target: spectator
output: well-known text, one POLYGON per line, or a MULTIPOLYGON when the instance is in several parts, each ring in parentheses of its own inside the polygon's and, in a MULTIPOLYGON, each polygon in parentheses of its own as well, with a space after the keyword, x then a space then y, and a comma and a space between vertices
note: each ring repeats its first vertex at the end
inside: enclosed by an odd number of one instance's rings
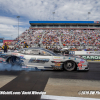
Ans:
POLYGON ((47 45, 45 48, 46 49, 48 49, 47 45))
POLYGON ((40 47, 40 43, 38 43, 38 47, 40 47))
POLYGON ((8 49, 9 48, 7 44, 5 43, 6 44, 2 46, 2 48, 4 51, 4 53, 7 53, 8 49))
POLYGON ((25 43, 23 48, 28 48, 28 47, 27 43, 25 43))

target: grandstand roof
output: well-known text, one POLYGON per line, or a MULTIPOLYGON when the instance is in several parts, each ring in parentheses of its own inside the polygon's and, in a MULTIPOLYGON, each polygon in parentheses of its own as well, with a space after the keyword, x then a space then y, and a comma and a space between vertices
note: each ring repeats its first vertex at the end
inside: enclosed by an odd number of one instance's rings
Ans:
POLYGON ((100 25, 100 21, 29 21, 30 24, 35 23, 85 23, 83 24, 90 23, 99 23, 100 25))
POLYGON ((30 25, 81 25, 79 24, 84 25, 89 25, 87 24, 92 25, 100 25, 100 21, 29 21, 30 25))

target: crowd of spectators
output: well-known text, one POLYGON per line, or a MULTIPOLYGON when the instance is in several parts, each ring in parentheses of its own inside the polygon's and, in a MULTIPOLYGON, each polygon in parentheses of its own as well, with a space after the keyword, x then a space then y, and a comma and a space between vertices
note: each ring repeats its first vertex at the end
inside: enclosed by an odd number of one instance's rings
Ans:
POLYGON ((38 44, 39 43, 42 36, 43 30, 26 30, 26 31, 22 33, 19 37, 20 38, 17 37, 12 43, 12 45, 17 45, 15 46, 19 45, 17 46, 23 46, 25 42, 26 43, 30 46, 28 47, 31 47, 31 45, 38 44), (19 42, 18 43, 18 41, 19 41, 19 42))
POLYGON ((74 45, 78 46, 82 45, 87 46, 87 45, 96 46, 100 45, 100 30, 60 30, 61 38, 61 40, 62 44, 67 45, 69 45, 74 46, 74 45))
POLYGON ((59 45, 59 37, 58 39, 59 35, 57 31, 58 30, 45 30, 44 33, 45 31, 45 35, 43 37, 42 43, 45 47, 46 45, 51 46, 49 45, 55 46, 59 45))
MULTIPOLYGON (((89 46, 87 45, 92 46, 98 46, 97 50, 99 50, 100 46, 100 30, 76 30, 68 29, 52 30, 34 30, 31 29, 27 30, 20 35, 18 39, 18 36, 12 43, 12 45, 17 46, 23 46, 25 42, 26 43, 27 43, 29 47, 36 45, 34 44, 39 44, 39 43, 43 45, 44 46, 62 46, 60 45, 67 46, 89 46)), ((90 50, 90 48, 86 49, 89 50, 90 50)), ((75 50, 74 48, 73 50, 75 50)))

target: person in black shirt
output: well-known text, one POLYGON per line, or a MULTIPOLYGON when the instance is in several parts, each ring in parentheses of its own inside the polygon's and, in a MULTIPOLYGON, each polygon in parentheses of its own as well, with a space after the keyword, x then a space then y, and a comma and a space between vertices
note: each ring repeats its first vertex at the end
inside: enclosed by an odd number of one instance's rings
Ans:
POLYGON ((38 43, 38 47, 40 47, 40 43, 38 43))

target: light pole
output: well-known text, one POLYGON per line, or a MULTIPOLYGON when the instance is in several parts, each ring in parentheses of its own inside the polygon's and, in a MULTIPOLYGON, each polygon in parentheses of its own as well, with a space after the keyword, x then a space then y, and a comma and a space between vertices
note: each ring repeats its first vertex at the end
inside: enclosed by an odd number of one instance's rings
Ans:
MULTIPOLYGON (((54 22, 54 16, 55 12, 51 12, 53 13, 53 20, 54 22)), ((54 27, 54 23, 53 22, 53 27, 54 27)))
POLYGON ((53 22, 54 20, 54 16, 55 12, 51 12, 53 13, 53 22))
POLYGON ((89 16, 90 12, 88 12, 88 22, 89 20, 89 16))
POLYGON ((18 20, 18 43, 19 41, 19 20, 20 16, 17 16, 18 20))

